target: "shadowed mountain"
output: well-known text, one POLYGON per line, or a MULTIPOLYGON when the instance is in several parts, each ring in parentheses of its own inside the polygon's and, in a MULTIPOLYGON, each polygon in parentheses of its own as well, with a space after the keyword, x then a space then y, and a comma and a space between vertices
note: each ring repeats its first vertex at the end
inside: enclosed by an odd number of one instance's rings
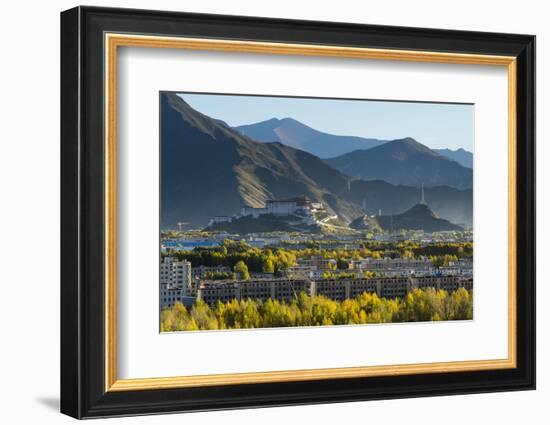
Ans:
POLYGON ((329 158, 344 154, 359 149, 369 149, 373 147, 381 145, 384 141, 353 136, 343 136, 330 134, 318 131, 298 121, 291 118, 287 118, 281 119, 273 118, 269 120, 248 125, 239 126, 234 128, 241 134, 262 142, 271 142, 278 141, 288 146, 308 152, 321 158, 329 158))
POLYGON ((435 152, 452 160, 457 162, 464 167, 473 168, 473 155, 472 153, 461 148, 456 150, 446 149, 434 149, 435 152))
POLYGON ((361 207, 343 198, 348 194, 350 178, 332 168, 317 157, 306 152, 278 143, 260 143, 242 135, 222 122, 211 118, 196 111, 175 94, 163 94, 161 102, 161 227, 174 227, 178 221, 188 222, 191 227, 205 227, 211 217, 219 215, 231 215, 238 212, 242 206, 263 207, 266 199, 281 199, 299 196, 306 196, 315 201, 322 202, 329 212, 336 214, 347 223, 362 213, 361 207))
POLYGON ((351 223, 350 227, 360 230, 363 229, 370 229, 378 227, 386 231, 409 230, 422 230, 429 233, 443 231, 460 231, 464 229, 460 226, 456 225, 445 219, 438 218, 426 204, 419 203, 403 213, 395 215, 386 215, 371 217, 360 217, 351 223))
MULTIPOLYGON (((211 118, 196 111, 175 94, 162 94, 161 102, 161 227, 166 228, 175 228, 177 222, 189 222, 191 227, 204 227, 212 217, 219 215, 231 215, 238 212, 242 206, 263 207, 266 199, 283 199, 298 196, 308 196, 311 200, 322 202, 330 213, 337 214, 345 224, 368 212, 376 214, 380 208, 384 214, 400 214, 420 201, 420 189, 408 186, 393 185, 382 181, 355 180, 336 170, 314 155, 277 143, 261 143, 242 135, 222 122, 211 118)), ((425 189, 426 202, 438 216, 456 223, 472 224, 472 191, 442 186, 425 189)))
MULTIPOLYGON (((379 180, 364 181, 356 180, 351 183, 349 200, 361 206, 371 215, 376 215, 380 212, 384 215, 396 215, 404 212, 420 202, 421 198, 421 189, 409 186, 395 185, 379 180)), ((458 224, 462 224, 468 227, 472 226, 473 194, 471 189, 458 189, 445 186, 438 186, 425 189, 425 201, 437 216, 458 224)))
POLYGON ((473 179, 472 170, 461 165, 435 152, 411 138, 390 141, 370 149, 351 152, 335 158, 324 160, 331 166, 346 174, 362 180, 383 180, 393 184, 415 186, 419 187, 423 184, 428 187, 444 185, 462 189, 471 188, 473 179))

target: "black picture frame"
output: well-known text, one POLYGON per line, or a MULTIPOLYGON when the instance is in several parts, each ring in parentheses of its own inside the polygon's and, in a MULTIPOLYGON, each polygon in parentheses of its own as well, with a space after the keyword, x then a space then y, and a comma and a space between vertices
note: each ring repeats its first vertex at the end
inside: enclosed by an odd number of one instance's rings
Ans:
POLYGON ((291 405, 535 389, 535 37, 530 35, 474 32, 320 22, 123 9, 77 7, 61 13, 61 413, 79 418, 227 409, 251 407, 291 405), (517 367, 512 369, 288 382, 112 392, 105 392, 104 291, 104 154, 104 32, 131 33, 287 43, 302 43, 337 46, 516 56, 517 62, 517 367))

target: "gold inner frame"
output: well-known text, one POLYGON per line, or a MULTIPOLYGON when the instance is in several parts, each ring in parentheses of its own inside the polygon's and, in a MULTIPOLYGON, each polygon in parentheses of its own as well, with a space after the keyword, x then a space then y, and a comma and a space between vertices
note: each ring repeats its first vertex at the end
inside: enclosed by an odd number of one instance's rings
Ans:
POLYGON ((169 37, 105 33, 105 55, 105 224, 105 391, 120 391, 242 384, 399 375, 504 369, 515 368, 517 364, 516 347, 516 256, 517 252, 516 203, 516 57, 504 56, 349 47, 209 39, 169 37), (508 325, 508 357, 504 359, 426 363, 263 372, 166 377, 160 378, 118 379, 116 371, 117 354, 116 293, 116 233, 116 193, 117 183, 116 179, 117 67, 117 49, 121 46, 239 52, 270 54, 313 56, 403 61, 502 66, 507 67, 508 77, 508 325))

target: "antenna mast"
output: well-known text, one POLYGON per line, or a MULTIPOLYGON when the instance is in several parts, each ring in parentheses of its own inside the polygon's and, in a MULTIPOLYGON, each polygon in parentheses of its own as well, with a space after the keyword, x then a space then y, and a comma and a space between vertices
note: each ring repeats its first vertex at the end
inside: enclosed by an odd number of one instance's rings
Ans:
POLYGON ((422 182, 421 197, 421 202, 419 202, 423 205, 425 205, 426 204, 425 200, 424 185, 422 182))

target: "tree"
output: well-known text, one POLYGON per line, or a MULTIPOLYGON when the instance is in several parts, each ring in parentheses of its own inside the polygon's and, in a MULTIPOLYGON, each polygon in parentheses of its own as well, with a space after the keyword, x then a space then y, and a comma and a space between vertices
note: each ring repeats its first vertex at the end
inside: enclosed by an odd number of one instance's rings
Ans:
POLYGON ((240 260, 235 264, 235 265, 233 270, 238 274, 239 274, 241 279, 244 280, 249 280, 250 276, 248 267, 244 261, 240 260))
POLYGON ((345 259, 339 258, 337 260, 337 268, 340 270, 345 270, 349 269, 349 263, 345 259))
POLYGON ((218 324, 217 320, 215 316, 207 304, 199 300, 194 305, 191 311, 191 317, 196 323, 199 329, 204 330, 214 329, 218 329, 218 324))
POLYGON ((283 276, 283 269, 279 262, 274 265, 274 268, 273 273, 275 277, 279 277, 283 276))
POLYGON ((402 255, 403 258, 414 258, 414 254, 413 251, 409 250, 405 250, 402 255))
POLYGON ((267 257, 263 265, 263 270, 261 270, 265 273, 274 273, 275 269, 274 264, 274 262, 271 257, 267 257))

